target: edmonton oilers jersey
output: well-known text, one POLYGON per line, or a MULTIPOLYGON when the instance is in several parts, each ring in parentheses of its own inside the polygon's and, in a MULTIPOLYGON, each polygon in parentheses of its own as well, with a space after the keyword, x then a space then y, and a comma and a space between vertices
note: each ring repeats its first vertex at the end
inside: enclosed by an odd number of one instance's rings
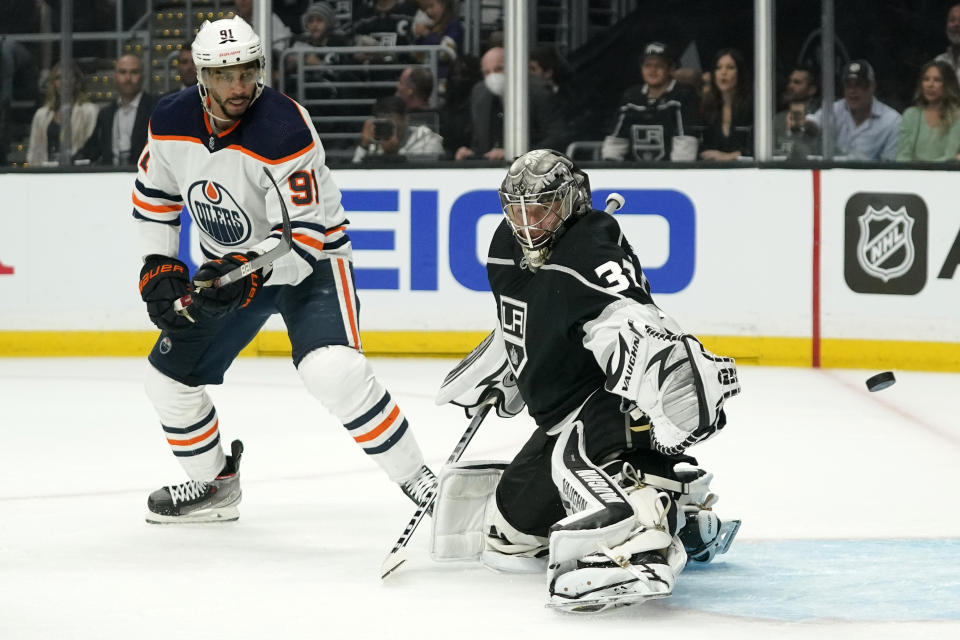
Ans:
POLYGON ((161 99, 151 118, 147 145, 140 157, 138 173, 133 192, 134 217, 149 227, 142 228, 143 252, 177 256, 181 210, 186 207, 199 231, 201 249, 206 259, 214 259, 232 251, 268 250, 279 242, 283 226, 279 198, 284 199, 293 231, 293 251, 276 261, 268 284, 296 284, 312 272, 317 262, 332 255, 351 258, 351 247, 340 192, 325 165, 325 152, 306 110, 290 98, 267 87, 237 123, 225 130, 215 134, 200 101, 196 86, 161 99), (279 186, 279 194, 263 170, 266 166, 279 186))
POLYGON ((649 287, 638 260, 613 216, 594 209, 570 225, 556 243, 547 263, 534 272, 526 268, 526 261, 508 223, 504 219, 495 233, 490 247, 487 265, 489 281, 494 294, 508 358, 518 381, 518 387, 531 415, 542 429, 549 430, 580 405, 605 382, 605 373, 590 350, 584 346, 585 324, 600 317, 611 305, 627 299, 643 304, 652 304, 649 287))

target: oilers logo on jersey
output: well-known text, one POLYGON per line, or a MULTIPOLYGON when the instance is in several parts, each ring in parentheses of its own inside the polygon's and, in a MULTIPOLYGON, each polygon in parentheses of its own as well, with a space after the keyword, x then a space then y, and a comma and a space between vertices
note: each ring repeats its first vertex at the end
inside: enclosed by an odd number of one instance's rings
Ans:
POLYGON ((199 180, 190 185, 188 192, 188 205, 199 228, 217 242, 226 246, 235 246, 243 244, 250 238, 252 225, 249 218, 234 198, 221 183, 210 180, 199 180))

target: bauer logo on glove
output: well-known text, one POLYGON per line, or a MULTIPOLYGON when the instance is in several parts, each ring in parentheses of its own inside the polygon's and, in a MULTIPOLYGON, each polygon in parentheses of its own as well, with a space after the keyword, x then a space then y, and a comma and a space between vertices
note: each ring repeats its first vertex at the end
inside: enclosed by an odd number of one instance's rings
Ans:
POLYGON ((192 298, 191 311, 199 320, 220 318, 238 309, 247 307, 253 300, 259 291, 264 279, 261 270, 255 271, 244 277, 223 286, 216 286, 218 279, 237 268, 242 266, 259 255, 255 252, 251 251, 246 253, 234 253, 226 254, 222 258, 204 263, 194 275, 195 292, 192 298))

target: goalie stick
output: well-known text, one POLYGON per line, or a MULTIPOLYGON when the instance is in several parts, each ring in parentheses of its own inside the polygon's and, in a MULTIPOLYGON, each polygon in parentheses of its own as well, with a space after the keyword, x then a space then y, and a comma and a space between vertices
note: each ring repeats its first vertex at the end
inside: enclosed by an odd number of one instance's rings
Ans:
MULTIPOLYGON (((436 487, 428 492, 423 503, 418 507, 401 535, 381 565, 381 579, 385 578, 393 572, 406 561, 405 548, 413 533, 436 500, 436 487)), ((490 397, 485 399, 445 463, 448 465, 459 461, 466 448, 495 402, 495 397, 490 397)))
MULTIPOLYGON (((292 230, 288 212, 282 194, 276 181, 268 169, 263 166, 263 171, 268 177, 277 193, 281 208, 282 224, 281 241, 270 250, 213 280, 194 282, 197 288, 219 287, 229 284, 249 275, 257 270, 269 265, 289 252, 292 247, 292 230)), ((192 303, 192 296, 188 294, 175 301, 173 305, 176 312, 192 321, 188 308, 192 303)))

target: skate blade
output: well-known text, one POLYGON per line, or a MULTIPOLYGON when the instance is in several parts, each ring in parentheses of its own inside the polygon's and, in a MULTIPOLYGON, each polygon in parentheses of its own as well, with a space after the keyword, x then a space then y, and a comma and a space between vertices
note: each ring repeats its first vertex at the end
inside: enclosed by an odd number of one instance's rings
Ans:
POLYGON ((191 524, 214 523, 230 522, 238 520, 239 516, 239 510, 235 507, 225 507, 212 510, 206 510, 180 516, 169 516, 152 513, 148 513, 145 519, 147 523, 154 524, 191 524))
POLYGON ((609 609, 637 604, 650 600, 668 598, 673 591, 664 593, 612 595, 598 598, 588 598, 565 601, 550 601, 546 603, 545 607, 571 613, 597 613, 609 609))
POLYGON ((729 549, 741 525, 741 520, 730 520, 722 523, 718 536, 718 544, 717 555, 726 553, 729 549))

